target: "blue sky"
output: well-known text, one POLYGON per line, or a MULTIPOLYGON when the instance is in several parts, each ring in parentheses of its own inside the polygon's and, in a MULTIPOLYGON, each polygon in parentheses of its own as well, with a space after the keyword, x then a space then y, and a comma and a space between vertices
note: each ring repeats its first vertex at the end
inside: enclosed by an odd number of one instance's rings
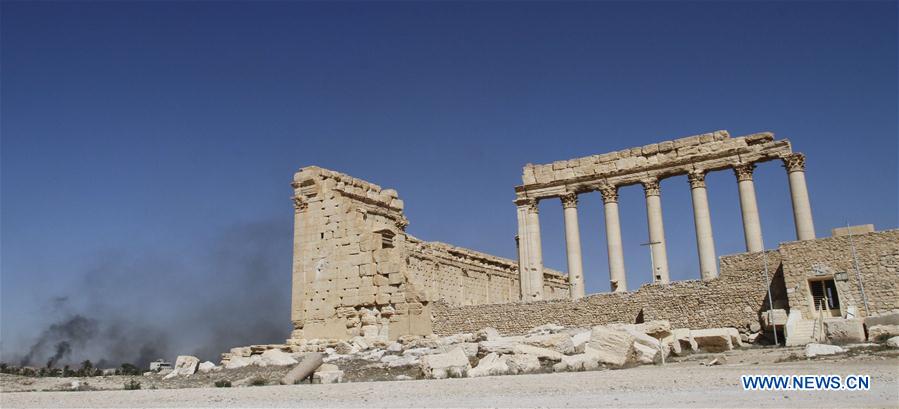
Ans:
MULTIPOLYGON (((897 2, 475 2, 379 3, 269 2, 2 2, 0 122, 2 157, 0 316, 4 359, 19 353, 49 324, 72 313, 103 315, 112 312, 157 329, 191 328, 194 335, 211 333, 205 322, 229 322, 216 336, 219 343, 274 342, 287 336, 292 208, 289 181, 299 167, 316 164, 397 189, 406 203, 410 234, 515 258, 516 211, 512 203, 523 165, 596 154, 724 128, 737 135, 770 130, 808 156, 807 177, 818 236, 846 223, 897 227, 897 2), (277 326, 278 331, 248 330, 261 321, 277 326)), ((699 278, 688 183, 683 176, 661 183, 672 280, 699 278)), ((756 184, 766 247, 794 239, 786 172, 773 161, 757 169, 756 184)), ((744 250, 735 177, 731 172, 715 172, 707 178, 718 255, 744 250)), ((623 188, 620 201, 629 287, 650 281, 644 201, 640 187, 623 188)), ((601 198, 595 193, 581 197, 580 222, 588 293, 609 290, 601 198)), ((565 271, 562 205, 549 200, 540 206, 546 265, 565 271)), ((189 337, 177 337, 165 352, 190 349, 189 337)))

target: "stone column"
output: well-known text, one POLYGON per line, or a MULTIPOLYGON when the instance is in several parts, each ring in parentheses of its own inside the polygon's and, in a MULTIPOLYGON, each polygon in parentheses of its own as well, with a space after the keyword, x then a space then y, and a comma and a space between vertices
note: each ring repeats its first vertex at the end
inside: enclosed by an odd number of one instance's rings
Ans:
POLYGON ((795 153, 783 158, 785 166, 788 172, 794 218, 795 227, 798 240, 810 240, 816 238, 811 210, 805 177, 805 156, 800 153, 795 153))
POLYGON ((518 222, 518 233, 516 237, 519 259, 519 281, 521 290, 520 295, 520 299, 524 301, 529 299, 531 294, 530 261, 530 243, 528 235, 528 225, 527 216, 529 204, 527 201, 516 201, 518 222))
POLYGON ((581 248, 578 220, 577 204, 578 202, 576 193, 570 193, 561 197, 563 208, 565 228, 566 248, 568 267, 568 277, 570 288, 570 298, 575 299, 583 298, 585 294, 581 248))
POLYGON ((517 200, 519 220, 519 248, 522 301, 542 300, 543 296, 543 269, 538 208, 536 199, 526 199, 517 200))
POLYGON ((543 300, 543 270, 542 249, 540 227, 538 209, 538 202, 535 198, 528 210, 528 221, 529 241, 531 244, 530 254, 531 258, 530 269, 531 267, 531 292, 533 300, 543 300))
POLYGON ((734 166, 734 171, 738 182, 738 186, 745 239, 747 252, 756 252, 763 251, 764 247, 759 214, 757 206, 753 177, 754 164, 750 163, 748 164, 742 164, 734 166))
POLYGON ((707 280, 712 279, 718 276, 716 255, 709 210, 704 172, 700 171, 688 173, 688 178, 691 189, 696 236, 700 267, 701 276, 703 280, 707 280))
POLYGON ((599 189, 603 199, 609 271, 610 277, 610 291, 615 292, 627 292, 626 274, 623 253, 623 249, 619 217, 618 198, 618 192, 617 187, 609 185, 602 185, 599 189))
POLYGON ((660 188, 658 180, 648 180, 642 182, 645 191, 649 236, 649 245, 652 253, 653 271, 653 283, 666 284, 670 283, 666 247, 662 213, 660 195, 660 188))
MULTIPOLYGON (((307 221, 304 216, 308 208, 308 201, 297 192, 292 199, 295 209, 294 220, 293 243, 292 277, 291 282, 291 320, 295 330, 301 331, 303 326, 305 315, 305 296, 306 282, 305 273, 303 267, 303 234, 309 234, 310 229, 305 225, 307 221)), ((300 187, 295 184, 294 188, 300 187)))

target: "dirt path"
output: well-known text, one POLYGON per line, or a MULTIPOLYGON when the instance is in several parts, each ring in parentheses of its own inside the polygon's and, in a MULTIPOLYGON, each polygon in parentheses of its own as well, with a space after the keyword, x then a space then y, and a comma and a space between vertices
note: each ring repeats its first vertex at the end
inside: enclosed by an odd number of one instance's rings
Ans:
POLYGON ((220 389, 211 388, 123 391, 1 393, 0 404, 3 408, 24 407, 273 407, 296 406, 321 407, 601 407, 786 407, 899 407, 899 358, 866 357, 834 360, 752 364, 748 363, 709 367, 685 363, 663 367, 642 367, 624 370, 421 381, 375 382, 322 385, 273 386, 220 389), (742 390, 739 379, 744 374, 866 374, 871 376, 871 391, 766 392, 742 390))

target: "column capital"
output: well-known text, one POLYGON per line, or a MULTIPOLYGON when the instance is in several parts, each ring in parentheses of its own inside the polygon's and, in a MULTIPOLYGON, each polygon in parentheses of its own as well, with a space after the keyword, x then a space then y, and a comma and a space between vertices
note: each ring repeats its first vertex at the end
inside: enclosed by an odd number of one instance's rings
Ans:
POLYGON ((566 194, 565 194, 560 197, 562 202, 563 208, 576 208, 578 203, 578 197, 577 193, 571 192, 566 194))
POLYGON ((538 199, 534 198, 522 198, 515 201, 518 206, 527 208, 528 213, 532 213, 536 214, 539 213, 538 199))
POLYGON ((658 179, 650 179, 641 181, 644 188, 645 195, 646 197, 655 196, 660 196, 660 185, 658 179))
POLYGON ((747 181, 753 181, 753 172, 756 166, 752 163, 748 163, 746 164, 738 164, 733 167, 734 172, 738 181, 738 182, 747 181))
POLYGON ((615 186, 608 184, 601 184, 598 188, 601 194, 604 203, 618 203, 618 190, 617 186, 615 186))
POLYGON ((295 210, 295 212, 301 212, 307 209, 308 207, 308 201, 302 196, 297 195, 291 198, 293 202, 295 210))
POLYGON ((706 188, 705 177, 705 172, 700 170, 695 170, 697 171, 692 171, 688 173, 688 180, 692 189, 701 188, 706 188))
POLYGON ((805 171, 805 155, 801 153, 793 153, 782 158, 784 162, 784 165, 788 172, 788 173, 800 171, 801 172, 805 171))

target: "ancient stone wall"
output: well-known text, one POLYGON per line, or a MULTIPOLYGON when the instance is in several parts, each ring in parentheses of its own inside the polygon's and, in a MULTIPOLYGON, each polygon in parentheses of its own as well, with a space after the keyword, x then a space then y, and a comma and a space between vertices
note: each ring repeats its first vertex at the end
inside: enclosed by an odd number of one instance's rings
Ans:
MULTIPOLYGON (((471 305, 515 302, 520 299, 520 285, 517 261, 498 257, 438 242, 424 242, 408 236, 408 269, 411 280, 425 293, 424 297, 429 301, 443 300, 449 305, 471 305)), ((544 268, 544 291, 549 299, 569 298, 568 285, 560 272, 544 268)))
MULTIPOLYGON (((669 320, 673 327, 698 328, 730 327, 743 328, 759 319, 759 313, 768 309, 767 288, 771 286, 774 308, 800 308, 805 316, 811 312, 810 293, 805 279, 817 269, 831 272, 850 271, 849 280, 837 287, 844 304, 854 303, 864 316, 847 236, 785 243, 774 251, 740 254, 720 257, 720 277, 706 281, 680 281, 666 285, 647 284, 633 292, 593 294, 579 300, 538 301, 529 303, 497 304, 458 307, 436 302, 432 309, 434 332, 440 334, 471 332, 487 327, 493 327, 505 334, 519 334, 541 324, 556 323, 565 326, 586 327, 614 322, 629 323, 659 319, 669 320), (767 255, 769 278, 765 283, 765 255, 767 255)), ((853 236, 871 313, 888 311, 899 307, 899 229, 853 236)))
MULTIPOLYGON (((430 304, 439 299, 451 305, 466 305, 519 300, 517 262, 439 243, 424 242, 404 233, 408 222, 403 213, 404 204, 395 191, 340 173, 317 167, 306 167, 296 173, 293 181, 295 213, 293 277, 292 282, 292 322, 295 329, 290 340, 317 338, 347 339, 356 336, 390 339, 406 334, 431 334, 430 304)), ((568 296, 568 284, 560 272, 546 270, 547 291, 555 296, 568 296)))
MULTIPOLYGON (((576 301, 563 300, 508 304, 498 304, 467 307, 455 307, 442 304, 433 308, 434 319, 433 330, 439 334, 446 334, 475 331, 484 327, 493 327, 505 334, 518 334, 536 326, 548 323, 556 323, 563 326, 584 327, 615 322, 635 323, 641 320, 667 319, 676 327, 705 328, 728 326, 743 327, 758 319, 758 312, 762 310, 767 294, 764 278, 762 252, 722 257, 721 275, 717 279, 706 281, 695 280, 674 282, 666 286, 647 284, 632 292, 593 294, 576 301)), ((777 252, 768 252, 772 278, 779 263, 777 252)))
POLYGON ((868 308, 871 315, 899 309, 899 229, 853 235, 851 244, 848 235, 815 240, 784 243, 779 249, 784 258, 784 279, 791 308, 800 310, 805 318, 813 318, 815 309, 812 300, 808 280, 834 279, 840 301, 841 314, 845 316, 849 307, 854 306, 860 316, 866 315, 861 289, 863 288, 868 301, 868 308), (860 285, 852 253, 852 243, 855 248, 861 279, 860 285))

